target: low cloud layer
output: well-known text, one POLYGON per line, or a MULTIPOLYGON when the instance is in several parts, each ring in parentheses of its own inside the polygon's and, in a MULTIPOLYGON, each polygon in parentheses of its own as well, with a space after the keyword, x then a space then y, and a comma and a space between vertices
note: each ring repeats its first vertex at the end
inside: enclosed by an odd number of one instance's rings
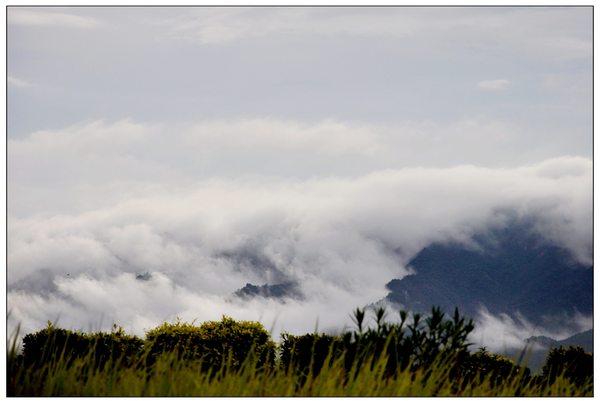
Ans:
POLYGON ((521 316, 514 316, 503 314, 496 316, 492 315, 484 308, 482 308, 477 319, 475 328, 470 337, 472 343, 489 347, 495 351, 521 351, 526 347, 540 350, 541 346, 534 344, 527 345, 524 341, 530 337, 542 335, 548 337, 558 340, 566 339, 576 333, 591 329, 593 326, 593 317, 582 315, 571 316, 563 315, 558 315, 553 319, 557 322, 553 328, 539 326, 531 323, 521 316))
MULTIPOLYGON (((584 140, 549 133, 541 144, 539 138, 521 127, 505 120, 483 116, 470 116, 444 123, 424 120, 409 120, 388 124, 330 119, 303 121, 268 117, 256 118, 214 119, 175 124, 139 122, 129 119, 107 122, 99 120, 76 124, 61 129, 37 131, 23 138, 8 140, 8 194, 9 214, 25 218, 31 215, 82 212, 103 208, 137 197, 195 188, 198 182, 212 178, 242 178, 252 176, 306 179, 317 178, 355 178, 369 173, 420 167, 444 168, 468 164, 491 168, 509 168, 572 154, 589 157, 576 151, 584 140)), ((561 174, 564 167, 555 162, 557 173, 561 174)))
MULTIPOLYGON (((473 234, 501 224, 513 216, 533 218, 538 231, 551 242, 569 249, 577 260, 590 264, 592 260, 591 160, 578 157, 564 157, 512 169, 495 169, 467 166, 439 169, 416 168, 378 171, 363 176, 302 179, 259 177, 208 179, 187 185, 160 185, 105 207, 82 212, 10 217, 8 240, 8 304, 10 327, 20 323, 24 332, 40 328, 49 320, 58 320, 61 326, 85 329, 108 328, 114 322, 137 334, 174 317, 199 321, 219 318, 223 313, 239 319, 260 320, 278 334, 281 330, 300 332, 341 327, 351 324, 347 315, 353 308, 378 301, 386 295, 385 283, 408 274, 405 264, 422 248, 433 241, 451 240, 468 243, 473 234), (305 300, 274 301, 262 299, 240 302, 231 294, 249 282, 255 284, 276 283, 297 281, 305 300), (136 275, 150 273, 148 280, 136 279, 136 275)), ((498 324, 484 315, 481 323, 498 324)), ((129 139, 121 139, 123 148, 129 139)))

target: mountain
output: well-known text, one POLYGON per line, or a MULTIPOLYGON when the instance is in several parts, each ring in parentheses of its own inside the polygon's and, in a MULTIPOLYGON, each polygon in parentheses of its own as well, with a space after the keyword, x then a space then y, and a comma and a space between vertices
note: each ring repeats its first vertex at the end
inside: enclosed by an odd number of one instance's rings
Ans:
POLYGON ((241 298, 248 298, 259 297, 279 299, 289 298, 300 299, 303 297, 296 283, 292 282, 288 282, 284 283, 270 285, 266 284, 259 286, 248 283, 243 287, 235 292, 234 295, 241 298))
POLYGON ((560 346, 578 346, 583 348, 587 352, 593 353, 593 330, 591 329, 586 331, 578 333, 562 340, 557 340, 544 336, 534 336, 527 339, 526 341, 531 344, 535 344, 539 347, 546 348, 548 349, 560 346))
POLYGON ((416 273, 400 279, 394 279, 386 285, 389 291, 386 300, 414 311, 429 312, 432 305, 438 305, 448 312, 458 307, 460 312, 474 318, 483 305, 493 314, 505 313, 512 315, 519 313, 532 323, 540 325, 552 325, 550 317, 558 315, 572 315, 577 313, 591 315, 593 308, 593 267, 576 262, 567 250, 551 244, 531 230, 532 226, 525 222, 514 222, 509 225, 474 237, 478 247, 469 247, 456 243, 435 243, 423 249, 408 265, 416 273))
POLYGON ((593 330, 592 329, 576 334, 566 339, 557 341, 557 345, 570 346, 579 346, 583 348, 587 352, 593 353, 594 349, 593 348, 594 341, 593 330))
POLYGON ((527 349, 524 355, 522 349, 506 349, 501 352, 504 356, 512 358, 518 361, 519 356, 523 363, 527 365, 531 370, 536 371, 542 368, 546 361, 547 355, 551 348, 574 346, 582 347, 586 352, 593 353, 593 330, 592 329, 578 333, 562 340, 558 340, 545 336, 532 336, 525 340, 525 345, 527 349))

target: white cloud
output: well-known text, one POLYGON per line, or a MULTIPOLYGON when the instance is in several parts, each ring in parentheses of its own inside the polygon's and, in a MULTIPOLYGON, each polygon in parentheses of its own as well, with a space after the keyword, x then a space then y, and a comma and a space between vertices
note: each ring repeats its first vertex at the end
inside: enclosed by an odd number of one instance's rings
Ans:
POLYGON ((157 25, 168 26, 174 36, 213 45, 230 43, 234 41, 271 36, 320 35, 324 37, 344 35, 348 36, 404 39, 411 42, 416 38, 427 41, 446 43, 452 46, 461 43, 476 47, 482 44, 490 50, 512 48, 554 59, 568 59, 589 57, 591 50, 591 9, 565 8, 561 9, 516 7, 499 10, 491 8, 430 8, 408 7, 374 8, 290 8, 272 7, 268 8, 209 8, 188 10, 185 14, 155 21, 157 25), (588 25, 584 23, 586 17, 588 25))
POLYGON ((82 29, 88 29, 97 27, 101 25, 97 19, 91 17, 81 16, 73 14, 58 12, 42 11, 44 8, 26 8, 8 7, 7 12, 7 22, 11 25, 40 26, 49 26, 64 27, 82 29))
POLYGON ((8 85, 17 88, 22 88, 22 89, 31 87, 32 85, 33 84, 25 80, 20 79, 10 75, 8 75, 7 80, 8 85))
MULTIPOLYGON (((470 340, 477 345, 485 346, 494 351, 502 352, 506 350, 520 350, 526 347, 526 346, 525 340, 531 337, 543 335, 558 340, 564 339, 576 333, 593 328, 593 318, 580 315, 572 317, 562 317, 558 316, 555 318, 558 324, 554 329, 543 328, 536 324, 529 323, 523 316, 512 317, 505 314, 497 315, 493 315, 483 308, 479 312, 474 330, 470 336, 470 340)), ((536 344, 528 346, 528 348, 539 348, 536 344)))
POLYGON ((503 222, 507 208, 521 217, 533 217, 540 225, 541 235, 570 249, 579 260, 591 262, 591 160, 567 157, 513 169, 494 169, 465 166, 443 169, 419 168, 381 171, 353 178, 322 178, 299 180, 268 178, 210 179, 192 184, 159 188, 145 196, 135 196, 111 206, 87 212, 8 219, 8 305, 13 323, 22 322, 28 331, 44 325, 46 320, 59 316, 65 325, 82 327, 102 319, 107 327, 114 321, 139 334, 150 325, 176 316, 203 321, 225 313, 248 319, 260 319, 268 326, 276 322, 275 330, 312 331, 317 316, 322 327, 347 325, 347 315, 354 307, 374 302, 388 294, 384 284, 407 273, 404 264, 427 243, 452 239, 467 243, 472 234, 503 222), (259 284, 283 280, 298 280, 307 300, 284 303, 260 300, 241 305, 229 299, 233 292, 248 282, 259 284), (134 275, 149 272, 153 275, 149 282, 135 280, 134 275), (36 301, 46 301, 47 306, 36 312, 36 301), (54 278, 49 284, 42 271, 54 278))
POLYGON ((353 125, 331 119, 312 124, 306 124, 296 121, 263 118, 263 119, 227 120, 206 121, 198 124, 191 128, 184 136, 184 141, 191 146, 203 149, 226 148, 273 150, 296 151, 308 151, 326 155, 375 155, 385 150, 377 136, 376 129, 367 126, 353 125))
POLYGON ((84 124, 75 125, 59 130, 46 130, 34 132, 25 139, 11 141, 10 150, 16 160, 25 155, 41 154, 46 153, 63 157, 69 154, 82 155, 104 155, 108 153, 116 154, 120 152, 126 151, 127 147, 138 145, 146 139, 153 128, 151 126, 137 124, 128 119, 124 119, 110 124, 100 121, 96 121, 84 124))
POLYGON ((407 19, 398 20, 398 16, 391 17, 372 10, 365 9, 357 13, 355 9, 349 8, 339 8, 334 11, 312 8, 280 8, 275 7, 258 9, 246 8, 220 8, 193 10, 184 16, 179 16, 167 21, 171 26, 175 35, 196 40, 205 44, 217 44, 226 43, 236 40, 270 35, 301 34, 320 34, 331 35, 342 34, 376 36, 388 34, 397 35, 410 35, 415 29, 414 23, 407 19))
POLYGON ((94 121, 58 129, 38 131, 24 138, 8 140, 9 191, 9 212, 22 217, 32 214, 82 211, 101 208, 141 195, 151 195, 160 190, 168 192, 210 177, 250 176, 307 178, 329 176, 355 176, 369 172, 410 167, 447 167, 465 164, 505 167, 515 166, 527 161, 548 159, 564 153, 570 148, 563 137, 556 139, 548 134, 542 148, 538 139, 519 127, 505 121, 484 116, 471 116, 442 124, 431 121, 403 121, 387 124, 326 119, 309 122, 287 119, 263 118, 214 119, 178 124, 147 124, 125 119, 114 122, 94 121))
MULTIPOLYGON (((587 104, 591 105, 591 99, 592 87, 590 84, 591 73, 562 73, 560 74, 546 74, 543 76, 541 86, 546 90, 560 92, 562 97, 568 96, 575 97, 569 99, 577 99, 583 96, 589 100, 587 104)), ((571 103, 567 104, 572 107, 571 103)))
POLYGON ((479 89, 486 90, 496 91, 505 89, 510 83, 510 81, 505 79, 496 79, 494 80, 485 80, 478 82, 477 86, 479 89))

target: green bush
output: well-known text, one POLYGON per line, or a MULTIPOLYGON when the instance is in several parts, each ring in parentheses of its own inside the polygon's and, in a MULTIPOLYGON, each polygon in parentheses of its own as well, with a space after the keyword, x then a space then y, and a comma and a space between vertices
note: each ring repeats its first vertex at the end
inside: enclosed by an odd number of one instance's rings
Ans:
POLYGON ((480 383, 487 379, 494 388, 505 382, 509 382, 517 378, 527 381, 530 377, 530 371, 528 368, 515 365, 515 363, 502 355, 489 353, 485 348, 481 348, 475 353, 466 353, 460 355, 455 369, 456 373, 454 375, 459 383, 463 386, 475 382, 480 383))
POLYGON ((291 370, 305 378, 308 374, 317 375, 328 361, 330 363, 337 358, 339 358, 344 351, 341 338, 334 336, 323 334, 308 334, 296 336, 283 332, 280 346, 281 354, 281 365, 287 370, 291 370))
POLYGON ((287 370, 291 368, 300 373, 317 375, 329 357, 332 360, 343 357, 344 367, 347 373, 358 371, 364 365, 368 364, 372 366, 383 357, 386 361, 385 375, 391 376, 411 365, 411 369, 426 368, 432 365, 434 361, 456 356, 467 351, 467 336, 473 329, 473 322, 460 316, 457 310, 449 320, 439 308, 433 308, 431 315, 422 322, 420 314, 413 315, 411 324, 406 325, 408 313, 400 311, 400 323, 385 323, 386 312, 384 308, 378 308, 373 311, 376 327, 364 329, 365 310, 356 309, 354 313, 354 320, 358 331, 344 333, 340 336, 309 334, 302 336, 282 335, 281 353, 282 363, 287 370))
POLYGON ((102 332, 87 334, 55 327, 50 321, 47 327, 35 333, 27 334, 23 339, 22 361, 26 366, 35 365, 39 366, 59 360, 70 363, 77 358, 91 357, 90 362, 97 367, 109 362, 130 365, 142 348, 143 342, 139 337, 126 335, 122 329, 115 326, 111 333, 102 332))
POLYGON ((116 327, 111 333, 88 334, 49 326, 24 338, 22 354, 17 355, 16 340, 8 350, 7 371, 7 395, 12 396, 71 396, 80 395, 117 396, 249 395, 258 396, 398 396, 568 396, 593 395, 592 371, 594 359, 580 348, 552 349, 542 372, 531 377, 527 368, 517 366, 510 360, 482 349, 473 353, 468 350, 467 336, 472 329, 472 322, 464 319, 456 312, 449 318, 437 308, 426 318, 400 311, 400 323, 386 323, 384 309, 374 310, 375 327, 364 326, 365 311, 357 309, 353 315, 358 329, 335 336, 323 334, 282 335, 280 366, 275 366, 275 346, 266 330, 258 322, 238 322, 226 317, 217 322, 207 322, 199 326, 185 323, 164 324, 147 332, 146 341, 126 334, 116 327))
POLYGON ((593 358, 592 354, 586 352, 580 347, 569 346, 568 348, 560 347, 551 349, 547 356, 546 362, 542 369, 542 374, 551 384, 558 376, 562 375, 569 380, 579 386, 591 383, 593 378, 593 358))
POLYGON ((206 322, 199 326, 179 321, 173 324, 165 323, 147 332, 145 346, 149 364, 153 363, 162 354, 176 354, 178 358, 186 360, 201 360, 203 369, 219 370, 225 367, 238 370, 247 359, 254 359, 257 366, 273 366, 275 356, 275 346, 269 334, 260 323, 249 321, 236 321, 231 318, 224 316, 220 322, 214 321, 206 322))

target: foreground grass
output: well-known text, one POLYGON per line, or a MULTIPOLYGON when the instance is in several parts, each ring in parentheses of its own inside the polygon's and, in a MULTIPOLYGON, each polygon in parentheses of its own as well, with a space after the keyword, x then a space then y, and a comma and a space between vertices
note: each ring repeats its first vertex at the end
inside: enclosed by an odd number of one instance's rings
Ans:
POLYGON ((20 368, 15 356, 9 359, 9 396, 135 396, 139 397, 194 396, 360 396, 478 396, 592 396, 592 383, 576 386, 560 375, 552 384, 536 382, 518 376, 496 385, 488 378, 462 385, 449 375, 450 367, 447 363, 438 362, 426 370, 404 371, 392 377, 384 377, 385 361, 381 360, 346 374, 341 359, 325 366, 318 375, 304 378, 290 371, 279 368, 257 370, 254 365, 245 365, 238 371, 229 370, 225 367, 215 373, 200 372, 199 363, 184 362, 173 355, 161 357, 151 369, 136 369, 136 365, 124 367, 114 362, 109 362, 101 368, 94 369, 86 358, 77 359, 69 365, 59 358, 38 368, 20 368))
POLYGON ((433 308, 430 316, 421 322, 419 315, 413 315, 412 323, 407 324, 407 314, 401 310, 399 324, 385 323, 385 309, 375 309, 376 328, 363 327, 364 310, 357 309, 354 313, 357 330, 336 336, 315 333, 298 336, 284 334, 278 347, 260 323, 234 320, 225 316, 220 322, 210 321, 198 326, 186 323, 164 324, 147 332, 145 339, 127 335, 116 325, 111 333, 86 334, 58 328, 48 322, 48 327, 23 338, 23 349, 18 348, 16 335, 7 351, 7 391, 9 396, 105 396, 138 397, 199 396, 307 397, 350 396, 372 397, 419 396, 468 396, 481 397, 504 396, 593 396, 593 357, 580 349, 552 349, 541 373, 532 375, 528 369, 498 355, 490 354, 483 349, 475 353, 468 352, 467 336, 473 328, 472 322, 461 317, 457 311, 448 319, 439 308, 433 308))

